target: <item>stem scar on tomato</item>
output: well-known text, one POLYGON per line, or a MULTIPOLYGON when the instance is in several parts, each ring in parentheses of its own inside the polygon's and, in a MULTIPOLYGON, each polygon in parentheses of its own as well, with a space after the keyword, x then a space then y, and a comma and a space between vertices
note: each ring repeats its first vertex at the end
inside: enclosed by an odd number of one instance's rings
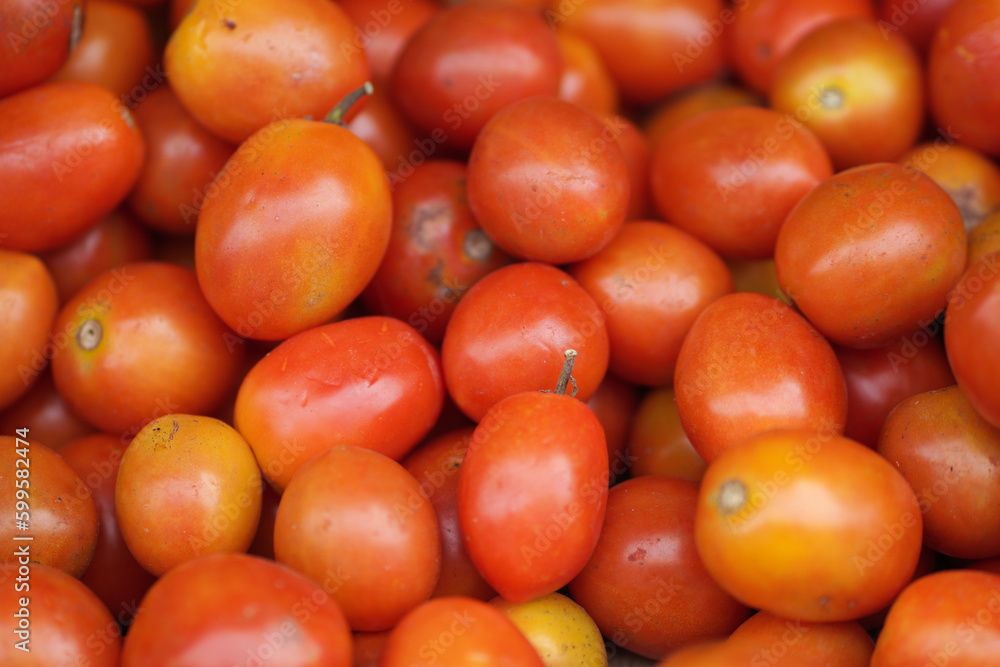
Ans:
POLYGON ((741 510, 746 504, 748 495, 746 485, 740 479, 732 479, 726 481, 719 487, 717 501, 717 508, 724 515, 732 514, 741 510))
POLYGON ((83 322, 77 330, 76 337, 77 342, 81 349, 85 351, 92 351, 98 346, 102 339, 103 335, 103 327, 97 319, 92 318, 83 322))

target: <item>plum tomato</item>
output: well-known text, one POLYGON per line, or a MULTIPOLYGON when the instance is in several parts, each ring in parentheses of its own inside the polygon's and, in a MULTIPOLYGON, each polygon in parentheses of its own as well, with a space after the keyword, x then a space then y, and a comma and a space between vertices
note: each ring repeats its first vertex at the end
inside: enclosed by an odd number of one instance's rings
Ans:
POLYGON ((386 251, 392 223, 392 197, 383 167, 370 148, 346 128, 327 122, 294 119, 278 121, 259 130, 242 143, 209 188, 196 225, 195 260, 199 284, 212 307, 240 336, 277 341, 324 323, 348 307, 374 275, 386 251))
POLYGON ((297 570, 316 582, 340 606, 352 630, 370 632, 391 629, 405 614, 428 599, 436 585, 441 570, 441 551, 437 519, 432 504, 422 497, 420 484, 398 463, 378 452, 349 445, 338 445, 317 456, 297 472, 282 495, 275 523, 274 543, 276 560, 297 570))
POLYGON ((892 343, 931 323, 947 303, 947 297, 965 268, 968 241, 959 209, 945 191, 925 174, 893 163, 874 163, 839 172, 813 189, 789 214, 779 232, 774 261, 782 290, 820 332, 834 343, 852 347, 876 347, 892 343))
POLYGON ((681 423, 675 398, 675 391, 671 386, 648 390, 637 406, 628 443, 628 458, 632 477, 663 475, 698 481, 703 475, 707 465, 693 447, 681 423))
POLYGON ((298 572, 259 557, 242 554, 211 554, 183 563, 161 577, 144 598, 122 647, 121 667, 163 667, 182 664, 188 667, 229 667, 233 665, 280 665, 284 667, 352 667, 352 637, 343 613, 335 601, 320 587, 298 572))
POLYGON ((617 85, 594 46, 585 38, 571 30, 556 30, 557 39, 564 63, 557 96, 561 99, 574 103, 596 114, 608 114, 617 112, 619 100, 617 85))
POLYGON ((508 601, 521 604, 558 590, 578 574, 592 554, 600 533, 608 494, 609 468, 605 436, 599 420, 590 408, 576 399, 558 392, 525 391, 505 398, 490 408, 474 431, 459 474, 458 507, 460 525, 471 560, 487 582, 508 601))
POLYGON ((698 486, 696 482, 665 476, 647 476, 624 481, 609 491, 607 513, 598 543, 593 555, 581 572, 569 585, 570 595, 596 622, 602 633, 617 645, 654 660, 662 659, 670 651, 686 644, 725 637, 749 616, 751 610, 731 597, 709 576, 695 548, 694 523, 698 486))
POLYGON ((245 552, 254 538, 261 509, 262 479, 250 446, 230 425, 210 417, 179 414, 169 414, 150 422, 137 433, 123 454, 115 486, 115 509, 121 534, 130 551, 146 570, 158 576, 184 562, 205 554, 245 552))
POLYGON ((630 189, 629 172, 615 137, 622 132, 608 126, 580 106, 554 97, 542 96, 515 102, 502 109, 487 121, 476 138, 468 162, 468 203, 476 220, 500 248, 521 259, 559 264, 577 261, 593 255, 608 244, 619 231, 627 213, 630 189))
POLYGON ((749 666, 779 664, 782 660, 799 667, 868 667, 874 648, 873 639, 857 621, 827 622, 811 622, 784 619, 762 610, 750 617, 731 634, 727 641, 757 648, 756 660, 751 660, 749 666))
POLYGON ((919 144, 901 156, 898 160, 901 164, 925 173, 947 192, 959 207, 967 233, 971 232, 984 218, 1000 210, 1000 166, 974 149, 964 146, 944 137, 938 136, 934 140, 919 144))
POLYGON ((521 631, 535 648, 547 667, 608 667, 608 657, 603 638, 596 624, 581 606, 566 596, 558 593, 552 593, 529 602, 515 604, 496 596, 490 603, 504 613, 521 631))
POLYGON ((0 34, 5 35, 0 47, 0 99, 43 82, 59 69, 80 40, 84 15, 84 0, 72 0, 54 4, 47 0, 9 0, 3 4, 0 14, 0 34))
POLYGON ((755 293, 738 293, 721 297, 706 308, 692 326, 681 347, 674 379, 678 414, 685 431, 698 454, 709 464, 722 452, 752 435, 777 428, 801 428, 841 435, 844 430, 848 406, 844 376, 832 347, 804 318, 780 300, 755 293))
POLYGON ((916 495, 897 468, 874 451, 858 443, 829 433, 800 430, 775 430, 756 435, 723 453, 709 465, 699 490, 695 529, 698 554, 715 581, 741 602, 786 618, 818 622, 856 620, 887 605, 911 579, 921 551, 922 519, 916 495))
POLYGON ((699 314, 716 299, 733 291, 734 285, 727 267, 715 252, 695 237, 673 226, 653 221, 627 222, 610 244, 593 256, 568 267, 567 271, 600 306, 605 314, 609 340, 609 371, 626 381, 645 386, 668 386, 673 383, 675 366, 682 342, 699 314))
POLYGON ((772 256, 780 227, 788 213, 802 197, 833 173, 827 151, 811 131, 776 111, 754 107, 731 107, 702 113, 668 132, 657 144, 651 167, 651 192, 657 209, 664 219, 691 234, 725 257, 748 259, 764 259, 772 256))
POLYGON ((471 287, 456 307, 445 333, 441 352, 446 386, 451 397, 462 412, 478 423, 490 407, 505 397, 524 391, 551 389, 556 385, 567 348, 578 351, 573 376, 580 401, 588 401, 595 392, 607 371, 609 346, 605 315, 587 292, 567 273, 547 264, 527 262, 515 264, 496 270, 471 287))
POLYGON ((280 344, 250 370, 242 382, 236 401, 233 423, 250 444, 268 481, 280 492, 305 462, 334 445, 345 444, 368 448, 394 459, 401 459, 429 432, 443 407, 444 385, 438 353, 411 326, 390 317, 372 316, 345 320, 307 330, 280 344))

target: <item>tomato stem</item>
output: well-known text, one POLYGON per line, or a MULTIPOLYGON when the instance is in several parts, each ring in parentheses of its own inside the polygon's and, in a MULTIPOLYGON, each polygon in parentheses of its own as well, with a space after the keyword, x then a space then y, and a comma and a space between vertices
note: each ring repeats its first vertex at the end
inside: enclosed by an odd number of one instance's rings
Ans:
POLYGON ((346 95, 333 109, 325 118, 323 122, 327 122, 342 126, 346 125, 343 119, 351 108, 364 96, 372 94, 374 90, 373 85, 367 80, 363 85, 346 95))
POLYGON ((571 375, 577 354, 577 350, 569 349, 564 352, 565 360, 555 388, 555 393, 560 394, 566 394, 568 385, 572 383, 572 392, 569 396, 575 396, 578 388, 575 381, 571 375))

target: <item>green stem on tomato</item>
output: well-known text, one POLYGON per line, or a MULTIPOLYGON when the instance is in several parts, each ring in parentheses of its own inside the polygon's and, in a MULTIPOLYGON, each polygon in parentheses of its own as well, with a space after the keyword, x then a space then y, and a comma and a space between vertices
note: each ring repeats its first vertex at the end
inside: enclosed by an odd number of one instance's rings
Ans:
POLYGON ((370 81, 366 81, 363 85, 346 95, 323 120, 327 122, 342 126, 346 125, 343 119, 356 102, 363 97, 373 93, 374 88, 370 81))

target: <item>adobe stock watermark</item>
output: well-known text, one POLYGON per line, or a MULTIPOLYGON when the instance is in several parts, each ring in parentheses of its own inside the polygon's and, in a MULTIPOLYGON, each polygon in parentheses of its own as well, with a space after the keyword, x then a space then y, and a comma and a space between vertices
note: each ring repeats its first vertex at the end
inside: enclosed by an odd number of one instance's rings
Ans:
MULTIPOLYGON (((17 33, 13 30, 8 31, 6 38, 7 44, 14 54, 18 54, 47 27, 49 26, 59 13, 59 8, 74 0, 48 0, 40 5, 32 7, 31 12, 22 14, 12 27, 17 28, 17 33)), ((69 38, 69 51, 72 52, 81 37, 84 15, 82 3, 76 3, 73 8, 69 38)))

